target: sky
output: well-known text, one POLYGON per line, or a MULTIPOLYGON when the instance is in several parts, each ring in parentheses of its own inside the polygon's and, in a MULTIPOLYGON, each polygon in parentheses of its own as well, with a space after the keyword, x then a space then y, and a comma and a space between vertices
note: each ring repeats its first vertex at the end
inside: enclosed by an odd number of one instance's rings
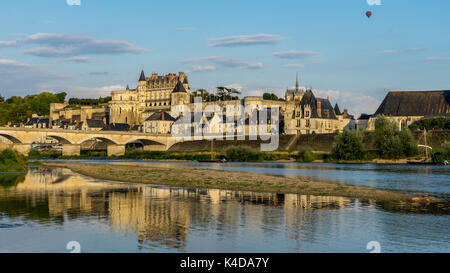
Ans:
POLYGON ((148 76, 153 72, 163 74, 183 71, 187 73, 192 91, 201 88, 212 90, 217 86, 230 86, 242 89, 242 96, 257 95, 268 92, 283 96, 286 89, 294 86, 296 73, 300 74, 300 86, 312 88, 317 96, 330 98, 333 104, 338 102, 341 109, 348 108, 351 114, 373 113, 389 90, 450 90, 450 26, 447 17, 450 11, 450 1, 446 0, 320 0, 273 0, 172 0, 168 1, 154 0, 16 0, 2 2, 0 14, 0 93, 5 97, 35 94, 43 91, 68 93, 69 97, 96 97, 109 95, 110 91, 123 88, 127 85, 134 89, 142 68, 148 76), (372 11, 372 16, 367 18, 366 11, 372 11))

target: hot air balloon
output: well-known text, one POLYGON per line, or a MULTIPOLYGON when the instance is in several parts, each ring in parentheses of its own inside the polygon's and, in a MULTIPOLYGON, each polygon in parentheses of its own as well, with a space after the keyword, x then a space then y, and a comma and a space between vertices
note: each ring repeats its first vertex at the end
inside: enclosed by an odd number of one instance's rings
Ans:
POLYGON ((371 11, 367 11, 366 14, 366 15, 369 19, 372 15, 372 12, 371 11))

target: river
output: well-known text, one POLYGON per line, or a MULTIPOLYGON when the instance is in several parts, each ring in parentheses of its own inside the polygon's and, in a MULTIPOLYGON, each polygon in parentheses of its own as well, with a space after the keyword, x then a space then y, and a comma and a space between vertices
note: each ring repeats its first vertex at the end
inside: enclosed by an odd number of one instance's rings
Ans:
MULTIPOLYGON (((106 181, 83 176, 66 169, 33 166, 26 174, 0 174, 0 252, 71 252, 66 247, 69 242, 78 242, 82 252, 316 252, 368 252, 367 243, 374 241, 379 244, 381 252, 450 252, 450 215, 390 212, 371 201, 340 197, 328 197, 183 188, 177 188, 106 181)), ((117 164, 129 163, 138 164, 185 164, 192 167, 236 170, 284 175, 298 175, 329 180, 338 183, 379 188, 419 195, 427 194, 449 201, 450 175, 449 168, 437 166, 306 164, 286 163, 240 163, 214 164, 187 162, 99 161, 76 161, 81 162, 117 164)))

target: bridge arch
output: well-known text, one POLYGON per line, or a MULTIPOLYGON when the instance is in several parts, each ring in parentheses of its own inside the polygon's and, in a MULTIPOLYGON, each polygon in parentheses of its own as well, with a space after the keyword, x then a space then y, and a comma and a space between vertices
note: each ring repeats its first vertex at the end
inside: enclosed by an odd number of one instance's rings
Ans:
POLYGON ((135 142, 141 142, 144 146, 147 145, 165 145, 165 144, 154 140, 142 138, 138 138, 131 140, 126 143, 129 144, 135 142))
POLYGON ((137 138, 127 142, 126 147, 127 148, 132 148, 129 146, 132 146, 140 148, 139 145, 131 145, 134 143, 139 143, 142 145, 141 149, 145 151, 164 151, 166 146, 166 145, 157 141, 149 139, 143 138, 137 138))
POLYGON ((116 142, 108 138, 99 136, 90 136, 80 141, 79 144, 82 144, 87 141, 96 139, 106 143, 108 145, 114 144, 114 145, 118 144, 116 142))
POLYGON ((60 143, 63 144, 74 144, 66 138, 60 136, 54 135, 48 135, 48 137, 55 139, 60 143))
POLYGON ((23 143, 20 139, 12 135, 3 133, 0 133, 0 137, 1 136, 9 140, 13 143, 15 144, 19 144, 23 143))

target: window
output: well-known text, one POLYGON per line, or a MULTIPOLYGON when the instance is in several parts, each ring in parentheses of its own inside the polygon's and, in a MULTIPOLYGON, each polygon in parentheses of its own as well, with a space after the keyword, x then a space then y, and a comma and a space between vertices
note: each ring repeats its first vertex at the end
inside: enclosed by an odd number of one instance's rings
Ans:
POLYGON ((305 116, 308 117, 310 116, 309 111, 306 111, 305 116))
POLYGON ((310 120, 306 120, 306 127, 310 127, 310 120))
POLYGON ((300 127, 301 125, 301 120, 297 120, 297 127, 300 127))

